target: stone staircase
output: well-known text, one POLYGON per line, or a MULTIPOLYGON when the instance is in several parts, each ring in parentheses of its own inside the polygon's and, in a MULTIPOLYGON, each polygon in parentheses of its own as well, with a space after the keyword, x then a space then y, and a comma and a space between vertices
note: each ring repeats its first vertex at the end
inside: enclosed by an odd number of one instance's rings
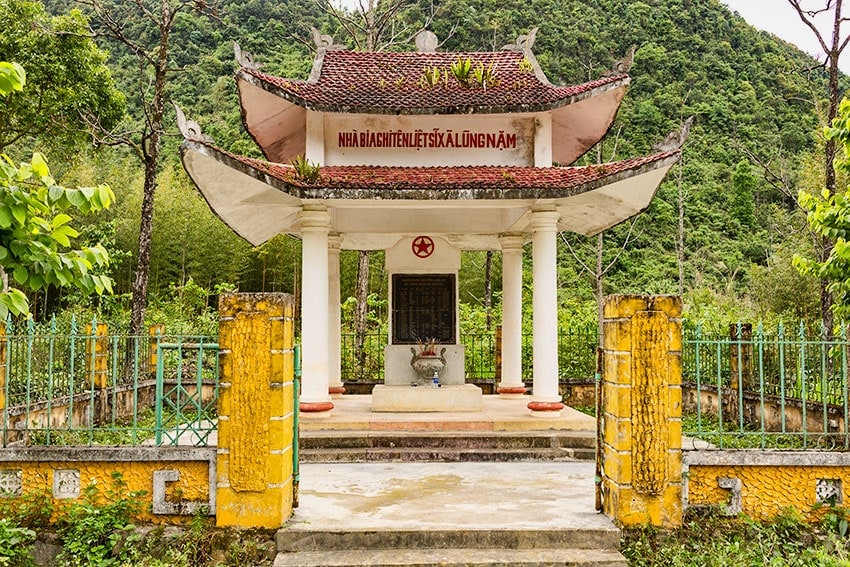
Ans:
POLYGON ((301 503, 290 522, 276 534, 276 567, 401 566, 526 566, 627 567, 626 559, 618 552, 620 532, 609 519, 594 510, 595 419, 567 410, 561 419, 548 421, 526 415, 527 400, 503 400, 485 395, 485 412, 470 415, 384 414, 371 412, 369 396, 346 396, 338 401, 338 412, 327 419, 304 419, 300 433, 301 503))
POLYGON ((542 530, 384 530, 356 531, 294 530, 282 529, 277 533, 276 540, 279 552, 274 563, 274 567, 321 567, 356 566, 394 567, 429 566, 466 567, 491 566, 528 566, 628 567, 624 558, 617 550, 620 532, 612 527, 608 529, 542 530))
POLYGON ((406 462, 473 462, 554 461, 593 460, 595 456, 595 433, 590 431, 568 431, 564 430, 507 432, 499 431, 326 431, 302 431, 300 438, 300 454, 302 462, 312 463, 401 461, 406 462))

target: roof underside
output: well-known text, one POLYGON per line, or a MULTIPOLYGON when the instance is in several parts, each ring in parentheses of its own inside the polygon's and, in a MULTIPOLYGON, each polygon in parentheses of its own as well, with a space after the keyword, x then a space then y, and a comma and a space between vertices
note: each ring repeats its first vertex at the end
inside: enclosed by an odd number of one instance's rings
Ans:
POLYGON ((298 179, 294 167, 237 156, 200 142, 186 141, 181 148, 184 166, 216 214, 238 234, 256 246, 280 233, 299 234, 298 214, 305 204, 325 204, 332 213, 332 231, 343 234, 343 248, 378 249, 390 247, 400 234, 437 233, 463 249, 496 249, 499 234, 528 231, 531 208, 550 208, 560 212, 559 229, 590 235, 615 225, 647 208, 666 172, 678 160, 678 150, 595 166, 538 168, 522 167, 433 167, 425 168, 352 166, 322 167, 319 180, 311 184, 298 179))

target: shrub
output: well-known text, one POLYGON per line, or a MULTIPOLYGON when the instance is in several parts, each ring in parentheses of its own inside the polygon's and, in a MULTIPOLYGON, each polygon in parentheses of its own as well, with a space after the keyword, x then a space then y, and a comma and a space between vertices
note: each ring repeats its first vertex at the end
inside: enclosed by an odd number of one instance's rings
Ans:
POLYGON ((20 527, 8 519, 0 519, 0 566, 19 567, 27 567, 35 564, 32 556, 30 550, 35 541, 36 535, 34 531, 24 527, 20 527))
POLYGON ((85 486, 82 500, 70 505, 66 514, 59 522, 59 534, 63 547, 59 560, 63 565, 76 566, 91 566, 106 567, 121 564, 132 559, 134 552, 133 543, 139 538, 134 532, 133 518, 141 512, 141 506, 139 498, 145 492, 128 492, 126 483, 120 473, 113 472, 111 486, 102 499, 96 483, 85 486))

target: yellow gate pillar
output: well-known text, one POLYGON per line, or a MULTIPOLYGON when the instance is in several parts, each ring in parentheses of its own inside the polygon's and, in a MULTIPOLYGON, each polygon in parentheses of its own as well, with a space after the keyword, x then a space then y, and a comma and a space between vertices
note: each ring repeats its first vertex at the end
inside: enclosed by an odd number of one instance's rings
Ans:
POLYGON ((293 494, 294 347, 293 336, 294 301, 292 295, 276 293, 237 293, 221 295, 219 304, 220 322, 219 340, 221 369, 219 402, 216 523, 220 526, 280 528, 291 515, 293 494))
POLYGON ((603 423, 602 470, 603 511, 621 525, 650 524, 674 528, 682 522, 681 393, 681 299, 673 296, 643 296, 616 295, 606 297, 603 314, 603 423))

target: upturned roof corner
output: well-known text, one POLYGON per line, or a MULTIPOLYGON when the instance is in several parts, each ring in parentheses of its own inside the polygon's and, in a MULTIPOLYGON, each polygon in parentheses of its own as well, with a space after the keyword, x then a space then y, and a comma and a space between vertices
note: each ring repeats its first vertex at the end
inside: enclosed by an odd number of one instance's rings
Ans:
POLYGON ((177 124, 178 128, 185 140, 200 142, 206 144, 213 144, 214 140, 210 136, 203 134, 200 125, 195 121, 188 119, 180 107, 176 103, 172 103, 175 109, 177 120, 177 124))
POLYGON ((539 64, 532 50, 533 45, 535 41, 537 32, 539 28, 535 26, 529 30, 528 34, 519 35, 514 44, 508 44, 502 47, 503 50, 516 51, 521 52, 526 60, 531 64, 534 75, 543 83, 549 85, 553 84, 548 79, 539 64))
POLYGON ((689 137, 690 130, 694 121, 695 116, 691 116, 683 122, 679 128, 669 133, 663 141, 652 146, 654 150, 662 152, 681 150, 689 137))

